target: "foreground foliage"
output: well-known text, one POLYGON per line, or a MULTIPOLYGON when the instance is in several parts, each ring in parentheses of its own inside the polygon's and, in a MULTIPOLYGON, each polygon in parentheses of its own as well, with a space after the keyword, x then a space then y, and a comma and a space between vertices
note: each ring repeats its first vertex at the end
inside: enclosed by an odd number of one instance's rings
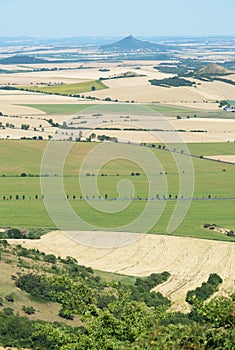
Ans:
POLYGON ((229 298, 217 298, 206 304, 200 302, 194 307, 193 312, 202 318, 196 322, 190 319, 192 312, 182 317, 177 313, 168 313, 160 307, 156 309, 148 309, 144 303, 125 300, 127 295, 123 294, 120 299, 102 310, 97 308, 86 312, 83 318, 85 327, 72 327, 57 323, 48 323, 40 321, 31 321, 26 318, 0 313, 0 343, 5 346, 20 346, 39 350, 50 350, 109 349, 173 349, 177 350, 186 349, 219 349, 230 350, 234 349, 235 333, 235 314, 234 310, 235 294, 229 298), (166 321, 165 325, 161 324, 166 321))
MULTIPOLYGON (((57 258, 53 254, 47 255, 35 249, 26 249, 18 245, 14 248, 10 247, 7 241, 3 240, 0 245, 0 249, 2 253, 20 260, 36 268, 27 268, 27 274, 24 270, 12 276, 13 282, 18 288, 29 294, 32 299, 36 299, 43 303, 59 303, 60 309, 61 322, 48 322, 37 320, 37 310, 25 305, 23 309, 27 317, 21 317, 14 312, 14 302, 10 304, 11 308, 6 303, 5 298, 1 298, 0 325, 0 345, 7 347, 20 347, 38 350, 68 350, 93 349, 116 350, 133 349, 137 350, 148 349, 172 349, 176 350, 187 349, 218 349, 232 350, 235 342, 235 293, 229 297, 218 297, 206 302, 195 295, 191 311, 187 314, 169 311, 170 301, 159 293, 151 290, 158 285, 166 281, 170 276, 169 272, 155 273, 145 278, 137 278, 126 284, 120 281, 114 280, 107 282, 91 269, 80 265, 73 257, 57 258), (73 318, 78 318, 81 323, 74 324, 73 318), (64 319, 69 320, 67 324, 63 323, 64 319)), ((213 284, 220 283, 220 278, 216 274, 212 274, 207 281, 213 284)))
POLYGON ((218 290, 218 286, 223 282, 222 278, 218 275, 214 273, 215 274, 210 274, 209 278, 208 278, 207 282, 205 282, 199 287, 198 287, 194 290, 188 291, 186 297, 186 301, 190 303, 191 304, 193 304, 195 300, 206 300, 218 290))

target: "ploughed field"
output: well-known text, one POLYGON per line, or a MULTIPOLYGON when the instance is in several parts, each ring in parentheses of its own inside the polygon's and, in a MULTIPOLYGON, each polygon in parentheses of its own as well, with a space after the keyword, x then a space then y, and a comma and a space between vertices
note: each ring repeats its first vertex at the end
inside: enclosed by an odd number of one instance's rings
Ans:
MULTIPOLYGON (((172 309, 176 311, 185 311, 189 310, 189 305, 184 301, 188 290, 193 290, 207 280, 210 273, 216 273, 223 278, 223 282, 216 295, 226 295, 234 291, 235 267, 235 253, 234 244, 230 242, 220 242, 198 239, 193 239, 186 237, 177 237, 150 235, 143 235, 142 238, 130 244, 111 249, 102 249, 91 246, 85 246, 74 241, 60 231, 54 231, 44 235, 40 240, 14 240, 9 242, 16 244, 22 244, 25 248, 38 249, 48 254, 54 254, 61 257, 72 256, 86 266, 90 266, 95 269, 106 271, 110 273, 119 273, 121 278, 126 275, 126 282, 130 281, 131 276, 147 276, 153 273, 164 271, 169 271, 171 275, 167 281, 154 288, 155 291, 159 291, 174 302, 172 309)), ((95 237, 102 237, 102 232, 97 232, 95 237)), ((96 244, 96 239, 90 242, 96 244)), ((111 275, 116 279, 118 275, 111 275)), ((106 234, 112 234, 110 231, 106 234)), ((107 272, 105 277, 109 276, 107 272)))

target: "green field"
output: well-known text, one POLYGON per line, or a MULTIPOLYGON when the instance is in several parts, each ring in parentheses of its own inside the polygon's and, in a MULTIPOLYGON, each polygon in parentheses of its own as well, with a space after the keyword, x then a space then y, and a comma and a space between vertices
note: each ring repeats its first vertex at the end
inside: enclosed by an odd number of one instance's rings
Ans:
POLYGON ((71 84, 66 84, 50 86, 20 86, 16 88, 20 88, 19 89, 28 91, 46 93, 64 95, 62 94, 69 95, 74 95, 87 92, 94 90, 92 89, 97 90, 106 89, 107 87, 104 83, 98 80, 92 80, 90 81, 83 82, 71 84))
MULTIPOLYGON (((21 227, 42 227, 51 228, 55 227, 47 212, 41 199, 40 180, 40 163, 47 143, 43 141, 24 141, 2 140, 0 144, 1 153, 0 158, 0 227, 12 226, 21 227), (28 177, 22 177, 21 173, 27 173, 28 177), (25 200, 21 199, 24 194, 25 200), (18 194, 19 199, 15 200, 18 194), (37 194, 38 199, 34 199, 37 194)), ((80 201, 81 192, 78 179, 80 164, 89 151, 96 147, 97 143, 75 143, 65 163, 63 181, 65 192, 69 197, 70 204, 77 214, 87 222, 94 225, 111 229, 128 223, 139 216, 146 204, 145 199, 148 195, 148 184, 146 176, 137 165, 127 160, 118 159, 106 164, 100 169, 99 176, 95 177, 100 192, 103 197, 107 194, 109 201, 118 196, 117 187, 120 180, 128 179, 135 187, 134 198, 139 197, 143 200, 135 200, 124 210, 116 214, 102 213, 90 207, 84 198, 80 201), (132 172, 139 172, 141 176, 131 176, 132 172), (75 194, 76 200, 72 199, 75 194)), ((202 224, 213 223, 234 230, 235 226, 234 220, 235 200, 215 200, 215 198, 235 198, 235 165, 216 162, 198 158, 192 158, 195 172, 195 184, 194 197, 203 198, 206 200, 193 201, 186 217, 182 223, 173 234, 184 236, 229 240, 233 239, 221 234, 204 229, 202 224), (214 199, 208 200, 208 194, 214 199)), ((167 173, 168 193, 162 191, 160 183, 163 175, 158 173, 149 175, 156 177, 159 181, 159 186, 156 191, 162 199, 165 194, 168 199, 170 193, 173 199, 178 194, 179 184, 177 167, 170 152, 154 149, 153 151, 167 173)), ((188 144, 191 153, 200 155, 217 154, 235 154, 235 143, 230 143, 216 144, 188 144)), ((171 215, 175 207, 176 200, 166 201, 166 207, 160 219, 152 229, 150 233, 164 234, 171 215)), ((88 186, 94 177, 83 175, 88 186)), ((50 178, 53 184, 55 178, 50 178)), ((151 211, 148 215, 155 215, 151 211)))
POLYGON ((38 109, 44 112, 48 115, 70 115, 74 114, 91 107, 95 106, 97 105, 85 104, 26 104, 28 105, 23 105, 25 106, 33 108, 38 109))
POLYGON ((206 143, 208 144, 200 143, 193 143, 188 145, 190 150, 191 154, 207 156, 220 155, 234 155, 235 153, 235 143, 231 142, 226 142, 228 143, 206 143))
MULTIPOLYGON (((65 114, 69 115, 83 110, 89 107, 94 107, 98 105, 92 104, 36 104, 27 104, 26 106, 39 109, 48 114, 57 114, 61 115, 65 114)), ((195 109, 190 108, 186 108, 168 105, 164 105, 158 104, 160 105, 143 105, 144 108, 151 110, 171 116, 181 115, 186 116, 190 114, 192 116, 202 113, 203 111, 195 109)), ((134 110, 134 106, 130 104, 130 111, 134 110)), ((126 104, 123 111, 128 110, 128 106, 126 104)), ((108 109, 109 105, 108 104, 103 107, 108 109)), ((111 111, 113 111, 113 105, 110 105, 111 111)), ((122 105, 118 105, 118 108, 121 110, 122 105)), ((34 90, 38 87, 33 87, 34 90)), ((137 109, 138 112, 138 106, 137 109)))
MULTIPOLYGON (((162 114, 168 117, 177 118, 175 117, 180 116, 183 118, 205 118, 230 119, 234 119, 233 113, 224 112, 222 108, 215 111, 210 111, 185 107, 179 107, 171 105, 153 104, 149 104, 147 105, 137 105, 136 110, 137 113, 145 108, 145 112, 150 111, 154 111, 162 114)), ((75 113, 79 112, 87 108, 97 107, 96 113, 99 109, 96 104, 30 104, 23 104, 26 106, 42 110, 44 112, 49 115, 57 114, 58 115, 71 115, 75 113)), ((131 104, 129 105, 114 105, 119 109, 120 113, 126 113, 135 111, 135 106, 131 104)), ((113 112, 114 111, 112 103, 111 105, 106 104, 106 105, 100 107, 100 112, 105 111, 110 107, 110 111, 113 112)), ((35 91, 41 89, 46 92, 47 87, 43 88, 39 87, 29 87, 30 91, 35 91)), ((63 85, 58 87, 48 87, 48 89, 61 89, 69 85, 63 85)), ((77 84, 68 84, 72 86, 86 84, 88 83, 81 83, 77 84)), ((103 82, 97 82, 98 84, 103 82)), ((72 94, 76 92, 73 91, 72 94)), ((29 88, 25 87, 27 89, 29 88)))
POLYGON ((185 107, 180 107, 169 105, 155 105, 151 104, 153 105, 146 105, 146 107, 150 108, 150 109, 163 114, 168 117, 173 117, 180 116, 183 118, 188 118, 186 117, 195 118, 206 118, 227 119, 234 119, 234 116, 220 108, 217 109, 219 110, 205 110, 193 108, 185 107))

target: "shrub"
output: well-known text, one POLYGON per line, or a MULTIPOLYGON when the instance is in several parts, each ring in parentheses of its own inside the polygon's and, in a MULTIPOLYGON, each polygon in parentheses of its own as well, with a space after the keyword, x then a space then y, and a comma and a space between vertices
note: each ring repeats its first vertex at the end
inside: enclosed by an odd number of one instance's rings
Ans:
POLYGON ((223 282, 222 278, 218 275, 214 273, 212 275, 211 273, 207 281, 208 282, 203 282, 201 286, 196 288, 195 290, 188 291, 186 297, 186 301, 191 304, 194 304, 195 300, 196 299, 201 300, 203 301, 207 299, 212 295, 213 295, 215 291, 217 291, 219 284, 221 284, 223 282))
POLYGON ((35 314, 35 309, 31 306, 23 306, 23 308, 22 308, 25 313, 29 315, 35 314))
POLYGON ((4 245, 2 246, 7 247, 10 245, 6 239, 2 239, 4 240, 0 240, 0 245, 4 245))
POLYGON ((34 297, 39 298, 43 300, 51 300, 51 296, 50 293, 51 287, 49 281, 48 281, 42 276, 31 274, 26 274, 28 275, 21 276, 17 279, 16 283, 15 283, 17 287, 29 293, 34 297))
POLYGON ((56 262, 56 256, 52 254, 48 254, 44 256, 44 261, 50 263, 55 264, 56 262))
POLYGON ((157 292, 151 292, 151 289, 164 282, 169 278, 170 274, 170 273, 166 271, 158 274, 154 273, 153 273, 149 276, 145 278, 136 278, 135 286, 133 287, 132 288, 132 296, 134 300, 139 301, 143 301, 149 306, 155 306, 155 307, 161 304, 163 305, 167 305, 171 302, 168 299, 163 297, 161 293, 157 292))
POLYGON ((207 223, 203 225, 204 228, 208 228, 212 225, 207 223))
POLYGON ((231 229, 228 233, 227 231, 227 236, 232 237, 234 237, 235 235, 233 231, 231 229))
POLYGON ((4 308, 3 311, 4 314, 8 316, 14 315, 14 310, 11 308, 4 308))
POLYGON ((6 234, 8 238, 14 238, 19 239, 17 238, 22 238, 21 231, 19 229, 15 228, 10 228, 12 229, 7 230, 6 234))
POLYGON ((217 287, 219 284, 223 282, 222 278, 218 275, 215 273, 211 273, 209 277, 207 283, 209 283, 217 287))
POLYGON ((5 299, 9 302, 14 302, 15 300, 14 295, 15 294, 11 293, 7 295, 6 295, 5 299))
POLYGON ((60 310, 58 315, 63 318, 70 320, 73 320, 74 316, 73 317, 72 311, 71 311, 67 309, 62 309, 60 310))

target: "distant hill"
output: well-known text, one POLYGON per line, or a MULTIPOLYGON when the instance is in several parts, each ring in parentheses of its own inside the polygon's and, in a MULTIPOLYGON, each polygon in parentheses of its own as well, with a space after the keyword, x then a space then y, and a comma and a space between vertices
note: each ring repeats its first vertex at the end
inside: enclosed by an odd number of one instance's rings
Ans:
POLYGON ((126 72, 118 74, 115 74, 108 77, 104 77, 106 78, 101 77, 99 80, 109 80, 114 79, 129 78, 138 77, 142 77, 147 76, 143 74, 139 74, 135 72, 129 71, 126 72))
POLYGON ((48 60, 41 59, 26 55, 13 55, 15 56, 8 57, 1 60, 0 59, 0 64, 36 64, 48 63, 48 60))
POLYGON ((148 52, 159 52, 166 51, 170 48, 168 46, 151 43, 147 41, 143 41, 135 38, 131 35, 129 35, 121 40, 116 42, 115 43, 101 46, 100 49, 101 51, 116 52, 133 52, 137 51, 148 52))
POLYGON ((201 69, 196 72, 197 76, 206 77, 211 76, 211 77, 227 75, 227 74, 231 74, 231 71, 228 69, 223 67, 223 66, 216 64, 210 64, 206 66, 201 68, 201 69))

